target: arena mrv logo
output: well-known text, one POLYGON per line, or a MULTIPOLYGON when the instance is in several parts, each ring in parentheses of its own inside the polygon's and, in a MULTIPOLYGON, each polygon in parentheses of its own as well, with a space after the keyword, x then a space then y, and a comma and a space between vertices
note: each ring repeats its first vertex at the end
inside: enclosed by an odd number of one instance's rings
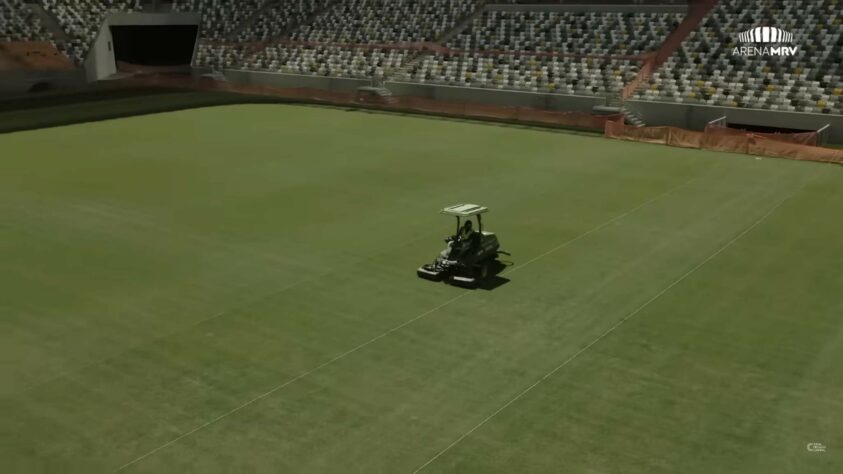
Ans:
POLYGON ((793 56, 797 54, 798 46, 789 46, 785 43, 793 43, 794 34, 775 27, 756 27, 738 34, 738 40, 743 44, 733 48, 732 54, 742 56, 793 56))

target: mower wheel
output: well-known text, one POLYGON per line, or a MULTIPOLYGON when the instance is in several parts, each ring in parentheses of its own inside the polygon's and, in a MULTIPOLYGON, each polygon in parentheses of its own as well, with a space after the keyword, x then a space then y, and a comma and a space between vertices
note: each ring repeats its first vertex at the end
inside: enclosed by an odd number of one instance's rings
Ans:
POLYGON ((489 260, 486 260, 481 263, 479 268, 478 271, 478 280, 484 280, 489 276, 490 272, 490 265, 491 267, 489 260))

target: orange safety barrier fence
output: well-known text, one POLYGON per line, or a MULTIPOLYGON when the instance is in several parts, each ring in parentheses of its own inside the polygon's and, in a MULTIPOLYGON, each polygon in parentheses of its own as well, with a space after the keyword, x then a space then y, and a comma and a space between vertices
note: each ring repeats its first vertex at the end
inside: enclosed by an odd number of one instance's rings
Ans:
POLYGON ((778 134, 757 134, 715 126, 709 126, 702 132, 691 131, 675 127, 632 127, 625 125, 622 118, 606 121, 603 135, 610 138, 716 151, 741 153, 746 154, 843 164, 843 151, 806 144, 812 133, 778 134))
POLYGON ((668 145, 686 148, 701 148, 702 144, 703 134, 702 132, 686 130, 678 127, 669 127, 669 134, 667 144, 668 145))
MULTIPOLYGON (((815 132, 779 133, 770 133, 750 132, 757 136, 780 141, 805 145, 817 145, 819 133, 815 132)), ((742 136, 749 132, 737 129, 727 127, 720 125, 710 124, 705 127, 705 134, 727 136, 727 135, 742 136)))
POLYGON ((702 148, 703 132, 696 132, 670 126, 654 127, 628 127, 623 123, 622 119, 615 119, 607 122, 604 129, 604 135, 610 138, 623 139, 625 140, 668 145, 687 148, 702 148))
POLYGON ((792 143, 785 143, 767 138, 758 136, 753 136, 750 140, 748 150, 751 154, 800 160, 815 161, 843 164, 843 150, 837 150, 815 146, 809 146, 792 143))

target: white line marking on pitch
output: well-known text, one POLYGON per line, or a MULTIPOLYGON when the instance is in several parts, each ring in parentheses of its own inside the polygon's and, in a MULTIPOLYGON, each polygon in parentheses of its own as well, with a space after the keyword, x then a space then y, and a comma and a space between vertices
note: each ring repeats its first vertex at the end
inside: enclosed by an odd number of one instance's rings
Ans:
MULTIPOLYGON (((441 304, 399 325, 394 327, 371 339, 354 347, 315 367, 228 411, 184 433, 164 444, 136 458, 112 472, 120 472, 133 465, 189 436, 273 394, 282 389, 335 362, 435 312, 473 292, 467 290, 441 304)), ((646 206, 671 194, 677 190, 686 186, 698 178, 695 177, 650 199, 623 213, 533 258, 507 272, 502 272, 501 274, 511 273, 532 263, 612 224, 646 206)))
POLYGON ((549 378, 614 331, 619 327, 694 273, 700 268, 723 252, 744 236, 750 232, 763 222, 788 200, 808 184, 807 183, 780 201, 761 217, 739 234, 680 277, 623 318, 595 339, 525 389, 489 415, 423 464, 412 473, 416 474, 420 472, 493 418, 549 378))
MULTIPOLYGON (((43 386, 87 369, 98 366, 122 356, 129 352, 161 342, 227 315, 236 314, 246 308, 278 296, 293 289, 339 272, 345 266, 339 266, 320 273, 297 280, 266 294, 247 299, 226 310, 221 311, 211 316, 201 319, 157 337, 151 338, 125 348, 117 352, 80 366, 64 371, 25 388, 13 396, 19 397, 29 393, 43 386)), ((355 264, 363 263, 374 259, 378 256, 405 247, 425 237, 421 236, 409 240, 399 245, 356 260, 355 264)))
POLYGON ((427 311, 397 326, 392 328, 373 338, 305 372, 238 406, 202 424, 143 455, 120 467, 114 472, 118 472, 193 434, 217 422, 222 419, 243 409, 255 403, 329 365, 408 325, 440 309, 469 293, 462 293, 427 311))
POLYGON ((599 231, 608 226, 626 217, 644 207, 673 193, 677 190, 686 186, 698 178, 695 177, 649 200, 642 203, 628 211, 613 218, 596 227, 569 240, 531 259, 518 266, 512 267, 512 270, 503 272, 500 274, 509 274, 525 267, 532 263, 545 257, 587 236, 599 231))

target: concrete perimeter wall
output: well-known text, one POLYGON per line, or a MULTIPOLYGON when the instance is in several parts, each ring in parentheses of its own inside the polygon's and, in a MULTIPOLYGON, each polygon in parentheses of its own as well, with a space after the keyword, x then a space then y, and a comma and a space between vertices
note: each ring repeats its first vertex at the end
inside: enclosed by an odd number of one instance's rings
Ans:
MULTIPOLYGON (((457 102, 467 102, 508 106, 521 106, 552 110, 591 112, 594 106, 605 103, 603 97, 534 93, 530 92, 460 87, 453 86, 399 82, 386 82, 385 86, 396 96, 410 96, 457 102)), ((262 72, 242 70, 227 70, 223 73, 227 79, 235 83, 265 85, 279 87, 298 87, 347 92, 356 91, 359 87, 371 85, 368 79, 359 79, 262 72)), ((208 70, 196 70, 200 73, 208 70)))
MULTIPOLYGON (((346 78, 302 75, 229 69, 224 71, 224 75, 229 81, 241 84, 249 84, 270 86, 284 88, 309 88, 325 90, 346 92, 355 91, 360 87, 370 85, 370 80, 346 78)), ((194 69, 200 72, 210 72, 206 69, 194 69)))
POLYGON ((574 111, 591 112, 594 106, 605 104, 604 97, 535 93, 531 92, 491 89, 484 89, 442 85, 422 84, 399 82, 387 82, 385 86, 397 96, 405 95, 457 102, 467 102, 508 106, 518 106, 559 111, 574 111))
POLYGON ((85 72, 77 69, 76 70, 60 71, 45 71, 17 70, 0 72, 0 94, 4 94, 14 95, 28 92, 32 87, 39 83, 48 85, 50 89, 59 89, 74 88, 82 86, 86 83, 85 72))
MULTIPOLYGON (((727 122, 775 127, 817 130, 830 123, 829 142, 843 144, 843 116, 710 106, 704 105, 628 100, 625 105, 639 113, 648 125, 670 125, 693 130, 702 130, 708 122, 727 115, 727 122)), ((388 82, 384 85, 396 96, 411 96, 457 102, 467 102, 508 106, 520 106, 551 110, 591 112, 595 106, 605 104, 604 97, 539 93, 400 82, 388 82)), ((370 84, 370 80, 239 70, 227 70, 223 73, 227 79, 236 83, 265 85, 279 87, 296 87, 348 92, 370 84)), ((195 75, 210 71, 206 69, 194 69, 195 75)))

